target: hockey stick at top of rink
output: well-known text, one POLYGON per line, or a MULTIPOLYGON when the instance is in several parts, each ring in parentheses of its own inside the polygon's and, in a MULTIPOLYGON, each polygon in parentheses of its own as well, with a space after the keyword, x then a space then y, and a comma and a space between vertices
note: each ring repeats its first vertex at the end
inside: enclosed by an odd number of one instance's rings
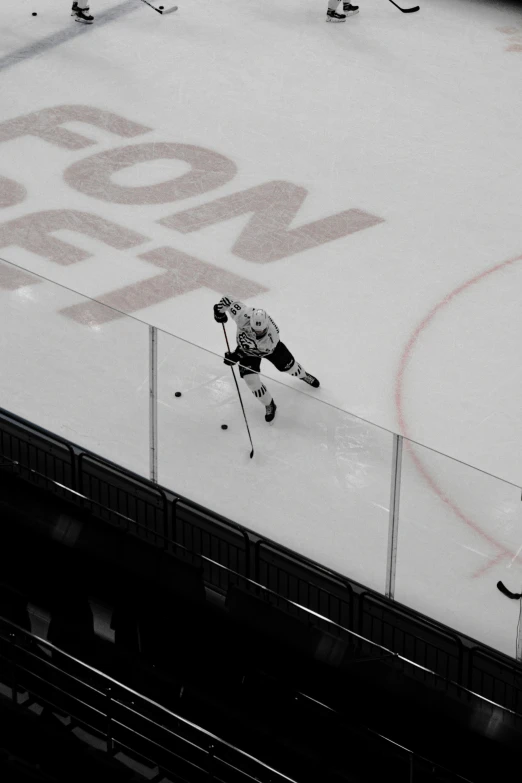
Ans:
POLYGON ((507 588, 502 581, 497 581, 497 588, 507 597, 511 599, 522 599, 522 593, 514 593, 507 588))
POLYGON ((389 0, 394 6, 398 8, 401 12, 406 13, 411 13, 416 12, 420 10, 420 6, 417 5, 417 6, 410 8, 405 9, 401 7, 394 2, 394 0, 389 0))
POLYGON ((151 3, 146 0, 140 0, 143 2, 154 10, 160 14, 165 15, 172 13, 178 10, 178 6, 175 5, 167 9, 164 8, 164 6, 159 6, 157 7, 151 3))

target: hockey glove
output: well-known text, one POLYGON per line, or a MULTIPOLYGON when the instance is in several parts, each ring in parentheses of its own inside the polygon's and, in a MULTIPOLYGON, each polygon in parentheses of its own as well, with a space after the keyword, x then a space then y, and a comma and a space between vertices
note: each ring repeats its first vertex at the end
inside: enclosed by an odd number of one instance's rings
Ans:
POLYGON ((224 363, 229 366, 232 366, 240 362, 241 356, 237 350, 230 352, 226 352, 224 355, 224 363))
POLYGON ((214 318, 216 322, 221 323, 227 323, 228 317, 226 313, 221 309, 222 307, 219 303, 214 306, 214 318))

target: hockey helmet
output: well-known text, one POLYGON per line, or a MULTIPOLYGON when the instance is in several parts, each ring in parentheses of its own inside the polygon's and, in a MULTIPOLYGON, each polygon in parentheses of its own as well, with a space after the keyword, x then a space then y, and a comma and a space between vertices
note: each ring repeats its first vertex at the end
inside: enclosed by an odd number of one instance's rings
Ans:
POLYGON ((269 318, 265 310, 261 309, 255 309, 250 316, 250 323, 251 327, 254 332, 257 339, 263 338, 268 333, 269 318))

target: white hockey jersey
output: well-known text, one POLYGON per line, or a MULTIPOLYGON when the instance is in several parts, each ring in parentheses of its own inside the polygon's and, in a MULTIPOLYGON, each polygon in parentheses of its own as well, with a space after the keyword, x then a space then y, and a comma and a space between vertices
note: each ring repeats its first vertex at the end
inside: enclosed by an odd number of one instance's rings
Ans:
POLYGON ((268 315, 269 321, 267 334, 259 340, 256 336, 250 325, 250 316, 256 308, 246 305, 240 301, 236 300, 229 296, 224 296, 219 303, 223 310, 228 312, 235 322, 237 327, 237 343, 239 348, 245 355, 259 357, 267 356, 272 353, 279 341, 279 330, 272 318, 268 315))

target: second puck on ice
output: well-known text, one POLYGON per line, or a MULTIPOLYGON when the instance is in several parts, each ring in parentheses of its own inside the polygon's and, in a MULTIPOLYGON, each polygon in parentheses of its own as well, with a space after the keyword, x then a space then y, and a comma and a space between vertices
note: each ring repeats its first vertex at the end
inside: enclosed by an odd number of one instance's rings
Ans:
POLYGON ((181 392, 177 391, 176 393, 175 391, 175 397, 179 397, 181 396, 181 392))
POLYGON ((221 428, 224 430, 228 429, 228 425, 224 424, 223 425, 222 423, 221 428))

